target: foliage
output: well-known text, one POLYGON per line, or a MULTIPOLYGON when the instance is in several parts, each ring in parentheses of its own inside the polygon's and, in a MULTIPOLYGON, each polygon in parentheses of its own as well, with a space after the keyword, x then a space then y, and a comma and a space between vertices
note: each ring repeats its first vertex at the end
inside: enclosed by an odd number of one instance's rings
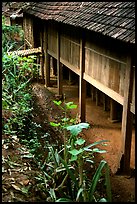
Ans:
POLYGON ((32 109, 31 98, 32 100, 31 91, 31 81, 35 76, 37 73, 37 65, 33 62, 36 58, 35 56, 23 57, 18 56, 14 54, 9 54, 7 53, 8 47, 8 45, 13 48, 12 44, 12 40, 10 40, 11 34, 12 33, 17 30, 19 29, 13 26, 5 26, 3 22, 2 26, 3 34, 3 40, 2 45, 3 49, 2 62, 2 107, 3 113, 8 113, 7 117, 3 117, 3 130, 4 134, 8 134, 19 135, 24 134, 26 121, 30 119, 32 109))
POLYGON ((102 160, 97 169, 95 165, 95 154, 100 153, 105 153, 105 151, 94 147, 107 141, 105 140, 96 142, 92 144, 86 145, 86 141, 80 136, 80 134, 84 128, 88 128, 90 127, 88 123, 81 123, 77 124, 77 118, 68 117, 68 111, 77 107, 73 102, 52 101, 63 110, 64 118, 60 118, 60 121, 51 122, 50 124, 55 127, 63 129, 64 144, 56 145, 50 145, 48 142, 48 133, 42 136, 37 134, 37 132, 39 125, 31 122, 32 114, 32 108, 31 81, 37 73, 37 66, 34 62, 36 56, 26 57, 21 57, 14 55, 9 55, 6 51, 12 50, 15 45, 10 36, 14 35, 14 28, 9 26, 9 27, 2 25, 3 37, 2 41, 3 51, 2 60, 3 64, 2 69, 2 111, 6 113, 3 114, 3 133, 15 137, 21 138, 22 142, 30 149, 30 153, 29 157, 35 156, 37 166, 41 172, 39 176, 35 177, 37 184, 37 188, 45 193, 47 197, 46 201, 53 202, 100 202, 107 201, 111 202, 111 189, 109 177, 109 168, 106 161, 102 160), (104 189, 107 191, 102 193, 98 190, 97 185, 102 185, 105 181, 104 189), (43 144, 39 141, 44 140, 43 144), (106 177, 104 181, 103 175, 106 177))
POLYGON ((24 42, 24 35, 23 31, 20 26, 16 25, 10 26, 5 24, 5 18, 6 17, 2 16, 2 52, 6 52, 15 50, 16 49, 18 48, 16 47, 22 46, 24 42))
MULTIPOLYGON (((62 149, 58 152, 52 148, 52 155, 54 159, 50 156, 50 161, 52 164, 52 172, 49 174, 52 178, 54 185, 49 189, 52 189, 52 193, 51 201, 60 202, 66 201, 67 202, 71 201, 72 202, 90 202, 88 201, 99 202, 107 201, 111 202, 111 189, 109 175, 109 168, 106 161, 102 160, 99 165, 94 174, 93 172, 94 170, 93 165, 95 165, 94 156, 95 153, 104 153, 107 151, 93 147, 108 141, 106 140, 99 141, 89 145, 85 145, 86 141, 81 137, 79 135, 84 128, 89 128, 89 123, 82 123, 76 124, 77 119, 68 118, 66 113, 68 109, 76 108, 76 105, 74 105, 73 102, 66 103, 64 100, 64 104, 60 101, 52 101, 59 107, 64 110, 65 117, 60 122, 56 123, 52 122, 50 124, 55 127, 60 127, 64 129, 64 144, 62 149), (100 178, 103 177, 102 171, 106 171, 104 173, 105 176, 106 194, 104 194, 107 198, 101 197, 101 192, 97 193, 97 184, 100 183, 100 178), (62 182, 57 186, 58 180, 61 180, 62 177, 62 182), (70 135, 66 134, 65 130, 70 131, 70 135), (89 178, 89 173, 93 175, 93 178, 89 178), (90 171, 87 171, 87 167, 89 168, 90 163, 90 171), (64 154, 61 153, 64 151, 64 154)), ((47 164, 50 162, 46 162, 47 164)), ((103 183, 100 184, 103 185, 103 183)))

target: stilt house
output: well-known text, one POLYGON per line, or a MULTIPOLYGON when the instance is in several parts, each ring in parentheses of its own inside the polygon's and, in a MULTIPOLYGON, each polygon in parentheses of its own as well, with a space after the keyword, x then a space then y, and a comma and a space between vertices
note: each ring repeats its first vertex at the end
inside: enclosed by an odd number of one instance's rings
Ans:
POLYGON ((102 99, 105 110, 107 107, 107 101, 109 97, 110 116, 111 120, 116 120, 118 112, 117 105, 122 106, 122 128, 121 133, 123 137, 123 167, 124 171, 129 170, 132 130, 133 118, 135 114, 135 2, 40 2, 36 3, 32 2, 30 7, 24 10, 23 15, 23 22, 25 37, 30 44, 35 48, 40 47, 42 48, 42 60, 41 64, 42 72, 46 87, 50 86, 50 56, 56 61, 57 69, 57 80, 58 94, 63 95, 62 86, 62 74, 65 65, 69 70, 69 71, 75 73, 79 79, 79 112, 81 121, 86 121, 85 106, 86 108, 86 85, 90 83, 91 92, 91 96, 96 98, 96 102, 102 99))

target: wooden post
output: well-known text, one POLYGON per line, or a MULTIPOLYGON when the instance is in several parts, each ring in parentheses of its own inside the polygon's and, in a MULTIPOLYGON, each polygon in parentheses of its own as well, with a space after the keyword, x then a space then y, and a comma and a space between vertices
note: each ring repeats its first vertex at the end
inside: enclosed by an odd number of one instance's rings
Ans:
POLYGON ((38 53, 37 57, 36 62, 37 60, 37 82, 39 82, 39 69, 40 59, 40 55, 38 53))
POLYGON ((118 121, 117 116, 117 102, 115 100, 111 99, 110 100, 110 121, 113 122, 117 122, 118 121))
POLYGON ((107 111, 107 98, 106 94, 103 94, 103 107, 104 111, 107 111))
POLYGON ((58 94, 61 98, 62 94, 62 77, 63 79, 62 74, 62 67, 60 61, 60 33, 58 28, 57 37, 57 80, 58 94))
POLYGON ((44 32, 43 43, 44 57, 44 69, 45 81, 45 85, 46 87, 50 86, 50 57, 47 51, 48 49, 48 25, 47 23, 45 28, 44 26, 44 32))
POLYGON ((96 106, 99 106, 100 102, 100 94, 98 89, 96 89, 96 106))
POLYGON ((42 31, 40 33, 40 42, 42 53, 41 55, 40 53, 40 66, 42 78, 42 82, 44 85, 44 56, 43 43, 44 43, 43 40, 43 36, 44 34, 43 30, 44 30, 42 26, 42 31))
POLYGON ((129 173, 130 171, 130 163, 131 147, 132 131, 133 115, 130 111, 130 103, 132 99, 133 80, 133 76, 132 65, 131 59, 128 55, 127 60, 126 73, 125 78, 124 95, 123 113, 122 118, 122 152, 123 154, 120 168, 123 172, 124 173, 129 173))
POLYGON ((53 75, 57 76, 57 60, 56 59, 52 57, 52 63, 53 67, 52 65, 53 69, 53 75))
POLYGON ((72 72, 69 68, 69 84, 72 84, 72 72))
POLYGON ((95 87, 93 85, 91 88, 91 98, 93 102, 95 99, 95 87))
POLYGON ((80 120, 81 122, 85 122, 86 114, 86 82, 83 78, 83 74, 85 70, 85 56, 84 43, 84 39, 81 39, 80 44, 80 69, 79 84, 79 110, 80 120))

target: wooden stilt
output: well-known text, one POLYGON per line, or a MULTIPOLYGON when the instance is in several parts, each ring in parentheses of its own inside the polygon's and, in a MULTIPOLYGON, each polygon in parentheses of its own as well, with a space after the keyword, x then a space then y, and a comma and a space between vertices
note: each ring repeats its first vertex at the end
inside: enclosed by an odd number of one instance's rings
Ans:
POLYGON ((104 111, 105 111, 109 110, 107 108, 107 97, 104 93, 103 95, 103 107, 104 111))
POLYGON ((85 122, 86 116, 86 82, 83 78, 83 74, 85 70, 85 56, 84 43, 83 39, 81 39, 80 46, 80 69, 79 84, 79 110, 80 120, 81 122, 85 122))
POLYGON ((43 85, 45 81, 44 80, 44 54, 43 43, 43 39, 44 31, 42 28, 42 31, 40 33, 40 42, 42 53, 41 55, 40 53, 40 67, 42 79, 42 81, 43 85))
POLYGON ((95 87, 93 85, 91 88, 91 97, 92 101, 95 101, 95 87))
POLYGON ((117 102, 112 99, 110 99, 110 121, 113 122, 117 122, 118 121, 117 112, 117 102))
POLYGON ((58 28, 57 37, 57 80, 58 94, 61 98, 62 96, 63 92, 62 89, 62 85, 63 87, 62 82, 63 77, 62 74, 62 67, 60 61, 60 33, 58 28))
POLYGON ((69 84, 72 84, 72 72, 69 68, 69 84))
MULTIPOLYGON (((48 27, 45 27, 44 30, 43 43, 44 57, 44 68, 45 82, 45 86, 48 87, 50 86, 50 57, 47 51, 48 49, 48 34, 47 30, 48 32, 48 27)), ((47 24, 46 26, 48 26, 47 24)))
POLYGON ((99 106, 100 102, 100 94, 98 89, 96 89, 96 106, 99 106))
POLYGON ((122 118, 122 150, 123 154, 120 168, 124 174, 125 172, 126 174, 130 172, 130 162, 131 148, 132 130, 133 119, 133 115, 130 110, 130 104, 132 99, 133 81, 133 77, 132 64, 131 59, 132 58, 128 57, 127 58, 126 74, 125 78, 124 95, 123 113, 122 118))
POLYGON ((52 65, 53 69, 53 75, 56 76, 57 76, 57 60, 56 59, 52 57, 52 63, 53 67, 52 65))

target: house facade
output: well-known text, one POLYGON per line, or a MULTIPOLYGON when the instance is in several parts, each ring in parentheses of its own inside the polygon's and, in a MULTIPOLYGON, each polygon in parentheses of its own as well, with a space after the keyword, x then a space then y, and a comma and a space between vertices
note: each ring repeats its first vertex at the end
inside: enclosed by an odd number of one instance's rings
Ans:
POLYGON ((135 2, 42 2, 34 3, 33 1, 29 8, 23 10, 23 25, 25 36, 25 38, 31 46, 33 48, 41 47, 42 51, 41 72, 45 82, 46 87, 50 86, 50 60, 51 56, 55 63, 54 67, 57 71, 57 79, 58 95, 62 95, 63 93, 62 85, 64 66, 68 68, 70 74, 75 73, 79 79, 79 113, 81 121, 82 122, 86 121, 86 84, 90 85, 91 98, 95 98, 97 105, 101 100, 105 111, 108 107, 110 110, 110 119, 113 121, 118 119, 118 106, 120 106, 122 110, 122 128, 121 132, 123 140, 122 155, 124 171, 128 171, 130 166, 130 161, 131 143, 133 119, 135 115, 135 2))

